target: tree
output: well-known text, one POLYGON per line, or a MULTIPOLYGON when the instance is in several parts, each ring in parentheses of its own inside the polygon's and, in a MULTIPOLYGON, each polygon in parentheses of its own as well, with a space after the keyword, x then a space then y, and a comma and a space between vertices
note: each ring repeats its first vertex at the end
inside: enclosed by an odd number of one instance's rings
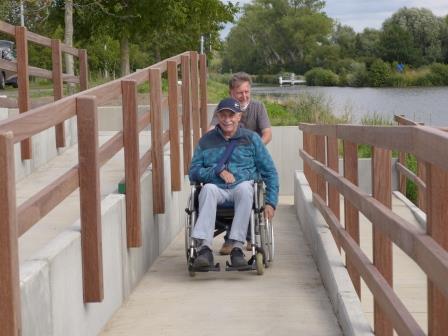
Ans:
POLYGON ((356 35, 355 47, 357 56, 360 57, 379 57, 379 45, 381 33, 379 30, 366 28, 363 32, 356 35))
MULTIPOLYGON (((442 60, 442 53, 441 36, 443 25, 442 19, 435 16, 430 10, 423 8, 408 8, 404 7, 393 14, 391 18, 387 19, 383 24, 383 34, 389 33, 406 35, 405 37, 410 45, 408 48, 417 49, 420 57, 416 61, 415 65, 428 64, 442 60)), ((388 40, 384 36, 381 41, 388 40)), ((383 51, 386 46, 382 45, 383 51)))
POLYGON ((333 22, 324 13, 320 12, 324 5, 324 1, 308 0, 254 0, 253 2, 244 6, 241 17, 229 34, 226 41, 226 50, 223 56, 223 67, 225 71, 234 71, 243 70, 255 73, 275 73, 283 70, 304 73, 309 67, 309 61, 308 56, 321 47, 328 44, 333 22))
POLYGON ((391 62, 397 62, 415 65, 421 64, 423 61, 421 50, 415 47, 411 33, 397 25, 385 25, 380 37, 379 47, 381 56, 383 60, 391 62))
POLYGON ((338 23, 335 27, 334 31, 332 35, 332 42, 336 44, 340 47, 340 56, 344 58, 349 57, 354 57, 356 53, 356 38, 357 36, 355 32, 352 27, 344 25, 338 23))
POLYGON ((158 60, 167 53, 180 52, 186 48, 196 50, 199 43, 200 34, 208 33, 212 44, 217 44, 219 31, 223 23, 232 21, 237 8, 230 3, 225 4, 218 0, 125 0, 99 1, 93 2, 86 0, 82 0, 82 6, 77 15, 78 21, 83 28, 80 34, 80 39, 87 38, 91 35, 106 34, 120 41, 122 74, 126 74, 129 70, 129 55, 130 43, 139 44, 144 41, 148 52, 152 52, 154 60, 158 60))
POLYGON ((442 50, 442 58, 444 63, 448 63, 448 15, 443 19, 442 24, 441 36, 442 50))

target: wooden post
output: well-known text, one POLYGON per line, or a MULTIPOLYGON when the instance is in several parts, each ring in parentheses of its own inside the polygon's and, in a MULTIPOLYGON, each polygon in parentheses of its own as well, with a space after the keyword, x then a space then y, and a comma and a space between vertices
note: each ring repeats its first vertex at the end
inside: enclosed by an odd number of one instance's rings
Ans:
POLYGON ((83 91, 88 89, 88 60, 87 51, 84 49, 80 49, 79 52, 79 74, 80 86, 80 90, 83 91))
MULTIPOLYGON (((338 139, 335 137, 327 137, 327 166, 336 172, 339 172, 339 165, 338 144, 338 139)), ((340 197, 338 192, 336 188, 328 184, 328 205, 331 210, 338 220, 340 220, 340 197)), ((339 241, 336 239, 334 239, 340 252, 341 248, 339 241)))
POLYGON ((178 92, 177 90, 178 74, 177 63, 174 61, 167 61, 168 81, 168 94, 169 116, 169 125, 170 147, 171 178, 171 191, 181 191, 180 154, 179 125, 178 124, 178 101, 177 96, 178 92))
MULTIPOLYGON (((302 133, 303 135, 303 150, 309 154, 310 150, 309 141, 310 136, 309 133, 303 131, 302 133)), ((310 179, 310 169, 309 165, 305 162, 303 162, 304 174, 311 188, 310 179)))
MULTIPOLYGON (((316 135, 315 140, 316 138, 316 160, 325 165, 326 165, 326 157, 325 140, 325 136, 321 135, 316 135)), ((327 199, 326 182, 322 175, 316 174, 316 191, 319 196, 326 202, 327 199)))
MULTIPOLYGON (((427 232, 443 249, 448 250, 448 209, 447 205, 448 201, 448 172, 428 163, 426 166, 427 178, 427 232)), ((439 336, 446 335, 448 328, 448 298, 444 296, 442 292, 428 279, 428 335, 435 336, 439 336)))
MULTIPOLYGON (((61 99, 64 95, 63 88, 63 82, 62 61, 61 42, 57 39, 52 39, 51 43, 52 53, 52 73, 53 87, 54 101, 61 99)), ((64 122, 62 122, 55 126, 56 142, 56 147, 58 148, 65 147, 65 135, 64 122)))
MULTIPOLYGON (((399 190, 402 194, 406 196, 406 186, 407 180, 405 175, 400 172, 399 173, 399 190)), ((400 152, 399 153, 398 162, 402 164, 402 165, 406 167, 406 153, 400 152)))
MULTIPOLYGON (((389 208, 392 209, 391 164, 391 152, 388 150, 372 147, 372 194, 374 198, 389 208)), ((392 243, 387 236, 373 226, 373 263, 391 287, 393 286, 393 276, 392 243)), ((374 303, 374 330, 376 335, 386 336, 393 335, 393 328, 392 323, 376 301, 374 303)))
POLYGON ((198 56, 197 52, 191 52, 190 55, 191 77, 191 98, 192 112, 193 134, 193 147, 196 147, 199 141, 200 137, 200 116, 199 105, 198 88, 199 84, 198 79, 198 56))
POLYGON ((102 246, 100 195, 99 163, 98 152, 98 134, 96 97, 92 96, 77 97, 76 103, 78 140, 79 174, 80 206, 82 255, 83 273, 84 297, 84 302, 101 302, 104 296, 103 287, 102 246))
POLYGON ((199 57, 200 84, 200 108, 201 124, 202 136, 206 133, 208 129, 208 116, 207 93, 207 62, 205 54, 200 54, 199 57))
MULTIPOLYGON (((29 85, 28 51, 27 34, 26 28, 21 26, 16 26, 15 29, 17 59, 17 69, 18 93, 18 102, 19 112, 22 113, 27 112, 30 108, 29 85)), ((31 138, 21 141, 21 160, 32 159, 32 147, 31 138)))
MULTIPOLYGON (((355 185, 358 185, 358 168, 357 145, 354 143, 345 140, 343 141, 344 155, 344 177, 355 185)), ((360 239, 359 232, 359 213, 357 209, 350 204, 351 203, 344 198, 344 204, 345 210, 344 214, 345 220, 345 229, 356 242, 359 246, 360 239)), ((359 273, 349 259, 346 260, 347 269, 356 291, 359 297, 361 297, 361 286, 359 273)))
POLYGON ((182 111, 183 133, 183 151, 184 175, 188 175, 192 155, 191 130, 191 118, 190 85, 190 57, 184 54, 181 58, 182 86, 182 111))
POLYGON ((151 139, 152 170, 153 192, 153 213, 157 214, 164 213, 165 207, 164 176, 164 159, 162 135, 163 131, 162 120, 161 95, 162 95, 161 74, 160 69, 149 69, 150 89, 150 104, 151 126, 151 139))
POLYGON ((122 80, 123 127, 124 159, 125 163, 126 207, 126 225, 127 247, 140 247, 142 243, 141 224, 140 172, 139 170, 140 164, 138 124, 137 101, 137 89, 135 80, 122 80))
MULTIPOLYGON (((420 160, 417 159, 417 175, 422 181, 426 183, 426 164, 420 160)), ((420 189, 418 189, 417 198, 417 202, 418 206, 422 211, 426 212, 426 193, 420 189)))
MULTIPOLYGON (((316 148, 317 136, 313 134, 308 134, 308 139, 307 143, 308 151, 309 155, 313 157, 313 159, 316 159, 316 148)), ((311 169, 309 169, 308 172, 309 178, 307 177, 310 187, 313 193, 317 193, 317 174, 311 169)))
POLYGON ((18 245, 18 229, 16 207, 16 195, 14 161, 14 146, 12 132, 0 134, 0 237, 0 323, 2 335, 21 335, 21 319, 20 296, 18 245))

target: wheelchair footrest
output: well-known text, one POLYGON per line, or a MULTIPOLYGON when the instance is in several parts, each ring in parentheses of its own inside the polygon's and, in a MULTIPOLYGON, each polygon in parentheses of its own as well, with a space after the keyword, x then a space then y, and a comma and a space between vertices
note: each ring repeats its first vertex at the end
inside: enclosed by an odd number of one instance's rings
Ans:
POLYGON ((251 271, 255 269, 256 269, 255 264, 248 264, 247 266, 237 267, 232 266, 227 260, 226 263, 226 271, 251 271))
POLYGON ((221 268, 219 263, 217 263, 213 266, 203 267, 195 267, 192 265, 189 266, 189 271, 200 272, 208 272, 212 271, 216 272, 220 272, 221 268))

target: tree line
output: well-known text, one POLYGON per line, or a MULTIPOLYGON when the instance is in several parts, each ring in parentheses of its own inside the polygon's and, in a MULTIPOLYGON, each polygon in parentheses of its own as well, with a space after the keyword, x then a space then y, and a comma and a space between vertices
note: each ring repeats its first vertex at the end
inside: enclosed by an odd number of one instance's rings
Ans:
MULTIPOLYGON (((238 8, 230 3, 224 3, 219 0, 23 0, 25 25, 31 31, 52 38, 58 38, 64 41, 66 26, 67 8, 71 8, 73 24, 73 43, 75 47, 87 49, 89 57, 89 65, 91 70, 107 76, 111 74, 123 75, 132 70, 145 67, 162 59, 187 50, 198 50, 201 36, 205 36, 208 50, 214 50, 221 46, 219 33, 225 23, 233 21, 238 8)), ((0 1, 0 20, 16 25, 20 25, 20 0, 0 1)), ((36 47, 30 43, 30 64, 46 68, 51 68, 50 50, 36 47)), ((6 34, 0 38, 11 39, 6 34)))
POLYGON ((347 75, 362 68, 368 71, 372 64, 381 68, 385 61, 392 69, 398 64, 408 67, 415 68, 436 63, 448 63, 448 17, 437 17, 427 8, 401 8, 382 23, 382 29, 366 29, 358 34, 351 27, 338 23, 324 12, 325 2, 318 0, 253 0, 250 4, 244 5, 241 16, 229 33, 221 56, 220 71, 225 72, 244 70, 254 74, 275 74, 283 72, 293 72, 301 75, 314 68, 327 70, 346 80, 347 75))

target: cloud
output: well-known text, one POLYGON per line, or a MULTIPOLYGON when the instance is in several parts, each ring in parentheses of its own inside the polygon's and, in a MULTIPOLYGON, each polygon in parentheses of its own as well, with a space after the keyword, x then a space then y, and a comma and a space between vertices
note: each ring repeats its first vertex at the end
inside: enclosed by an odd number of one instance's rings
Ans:
POLYGON ((357 31, 361 31, 366 27, 379 29, 384 21, 400 8, 405 7, 424 7, 429 9, 436 15, 443 16, 448 14, 448 2, 445 0, 392 0, 332 0, 326 0, 326 6, 324 11, 329 16, 336 19, 343 24, 351 26, 357 31))
MULTIPOLYGON (((429 8, 436 16, 444 16, 448 14, 448 0, 326 0, 326 5, 323 11, 330 17, 335 19, 342 24, 353 27, 355 31, 360 32, 367 28, 373 28, 380 29, 383 22, 399 9, 403 7, 408 7, 429 8)), ((242 7, 242 5, 252 2, 251 0, 221 0, 225 2, 239 3, 242 7)), ((229 32, 231 25, 227 25, 220 35, 223 39, 229 32)))

